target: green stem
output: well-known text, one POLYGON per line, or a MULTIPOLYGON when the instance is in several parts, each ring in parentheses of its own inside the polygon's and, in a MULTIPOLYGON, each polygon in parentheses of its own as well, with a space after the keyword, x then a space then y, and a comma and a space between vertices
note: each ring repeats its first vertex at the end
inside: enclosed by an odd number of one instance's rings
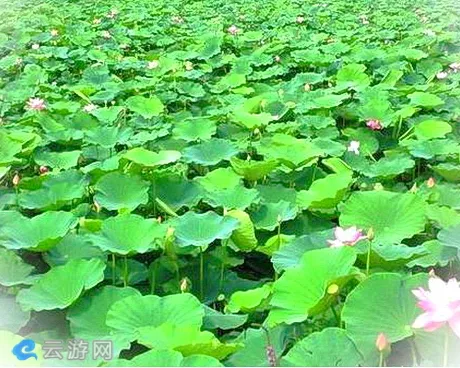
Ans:
POLYGON ((410 339, 409 342, 411 349, 412 360, 412 364, 414 367, 418 366, 417 355, 415 346, 414 341, 413 339, 410 339))
POLYGON ((443 367, 447 367, 448 365, 448 359, 449 341, 449 327, 448 329, 446 325, 445 330, 444 348, 443 361, 443 367))
POLYGON ((379 367, 383 367, 384 359, 383 352, 380 352, 379 363, 379 367))
POLYGON ((154 295, 155 293, 156 281, 157 263, 154 263, 152 272, 151 285, 151 294, 154 295))
POLYGON ((366 269, 366 276, 369 276, 370 264, 371 247, 372 243, 373 242, 369 241, 368 252, 367 252, 366 269))
POLYGON ((334 307, 334 305, 331 305, 331 310, 337 322, 338 326, 339 328, 341 324, 341 320, 334 307))
POLYGON ((112 284, 115 285, 116 283, 116 261, 115 254, 113 253, 111 254, 112 268, 112 284))
POLYGON ((204 260, 203 251, 202 247, 198 247, 200 248, 200 296, 202 303, 204 300, 204 260))
POLYGON ((128 274, 129 276, 128 267, 128 260, 126 255, 124 258, 124 264, 123 281, 124 287, 127 287, 128 285, 128 274))

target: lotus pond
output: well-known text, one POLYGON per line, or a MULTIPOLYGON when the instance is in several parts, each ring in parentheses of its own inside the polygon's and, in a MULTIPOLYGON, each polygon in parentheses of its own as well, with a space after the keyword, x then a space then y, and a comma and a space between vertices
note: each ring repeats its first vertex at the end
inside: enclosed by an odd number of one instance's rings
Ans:
POLYGON ((298 1, 294 0, 108 1, 0 0, 0 360, 4 365, 177 366, 460 366, 460 288, 458 283, 460 238, 460 3, 455 0, 298 1), (111 341, 111 358, 95 353, 92 341, 111 341), (50 357, 49 344, 62 341, 61 358, 50 357), (74 342, 86 343, 86 354, 74 355, 74 342))

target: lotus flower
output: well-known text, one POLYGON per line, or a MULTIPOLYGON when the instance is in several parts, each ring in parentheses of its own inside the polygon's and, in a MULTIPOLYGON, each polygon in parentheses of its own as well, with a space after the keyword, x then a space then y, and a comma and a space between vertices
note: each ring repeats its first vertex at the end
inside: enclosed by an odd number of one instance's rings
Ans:
POLYGON ((93 21, 93 24, 97 25, 101 23, 103 21, 99 18, 95 18, 93 21))
POLYGON ((38 50, 40 47, 40 45, 36 43, 34 44, 32 44, 31 48, 34 50, 38 50))
POLYGON ((104 30, 106 31, 102 31, 102 37, 107 38, 105 39, 110 39, 112 37, 110 33, 111 32, 104 30))
POLYGON ((376 120, 370 120, 366 122, 366 126, 370 128, 372 130, 379 130, 383 129, 383 127, 380 122, 381 121, 374 119, 376 120))
POLYGON ((329 245, 333 248, 345 246, 354 246, 357 242, 367 238, 363 234, 362 229, 357 229, 356 225, 347 229, 339 227, 335 228, 334 232, 335 240, 328 240, 329 245))
POLYGON ((39 173, 41 174, 45 174, 49 172, 49 168, 46 166, 43 165, 39 167, 39 173))
POLYGON ((436 34, 433 30, 429 29, 427 29, 423 31, 423 34, 427 36, 432 37, 436 36, 436 34))
POLYGON ((230 33, 232 35, 237 35, 240 31, 240 30, 237 26, 233 25, 231 26, 227 29, 228 33, 230 33))
POLYGON ((43 99, 39 98, 30 98, 27 103, 27 108, 31 110, 33 110, 40 111, 45 109, 46 107, 45 102, 43 99))
POLYGON ((434 178, 432 177, 431 177, 427 180, 426 184, 428 188, 432 188, 434 187, 436 183, 434 178))
POLYGON ((456 278, 452 278, 445 282, 441 279, 437 277, 430 277, 428 282, 429 290, 419 288, 412 291, 418 300, 417 306, 425 311, 416 318, 412 326, 414 328, 424 328, 425 331, 434 331, 447 323, 458 337, 460 337, 460 288, 456 278))
POLYGON ((449 73, 442 71, 444 72, 440 72, 436 74, 436 78, 440 80, 447 78, 448 74, 449 73))
POLYGON ((351 141, 350 142, 347 149, 349 151, 347 152, 352 152, 357 155, 359 155, 360 142, 358 141, 353 141, 355 140, 351 141))
POLYGON ((281 57, 278 55, 277 54, 274 58, 274 61, 278 63, 281 61, 281 57))
POLYGON ((193 63, 189 61, 186 61, 185 64, 185 68, 188 72, 189 71, 193 70, 193 63))
POLYGON ((377 337, 376 342, 375 342, 377 350, 380 352, 382 352, 388 348, 390 344, 385 334, 384 333, 380 333, 377 337))
POLYGON ((88 113, 89 113, 97 109, 97 106, 95 104, 89 103, 91 104, 88 104, 83 107, 83 111, 87 112, 88 113))
POLYGON ((51 29, 50 35, 54 37, 59 35, 59 34, 58 30, 54 29, 52 31, 51 29))
POLYGON ((297 16, 296 19, 296 23, 301 24, 305 21, 305 18, 302 16, 297 16))
POLYGON ((18 173, 16 173, 13 178, 12 180, 12 184, 15 186, 17 186, 18 185, 20 181, 20 177, 18 173))
POLYGON ((154 61, 150 61, 147 66, 148 69, 156 69, 160 64, 158 60, 152 60, 154 61))
POLYGON ((456 73, 460 70, 460 62, 454 62, 449 65, 449 68, 452 69, 453 72, 456 73))

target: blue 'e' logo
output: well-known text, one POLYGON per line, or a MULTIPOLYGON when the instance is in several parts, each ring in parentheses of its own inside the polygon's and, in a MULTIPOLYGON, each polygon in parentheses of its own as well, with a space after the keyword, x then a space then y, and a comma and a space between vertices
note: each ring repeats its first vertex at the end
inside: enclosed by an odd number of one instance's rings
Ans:
POLYGON ((17 358, 17 359, 22 361, 27 359, 33 357, 37 360, 38 358, 36 354, 33 351, 35 347, 35 343, 33 340, 29 339, 25 339, 23 340, 13 347, 12 352, 17 358))

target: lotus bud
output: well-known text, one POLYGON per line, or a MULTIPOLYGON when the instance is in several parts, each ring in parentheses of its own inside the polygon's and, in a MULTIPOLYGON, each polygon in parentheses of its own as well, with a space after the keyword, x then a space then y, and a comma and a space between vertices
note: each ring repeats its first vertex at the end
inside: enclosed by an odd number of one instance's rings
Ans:
POLYGON ((190 286, 190 280, 189 282, 188 278, 184 277, 180 282, 180 287, 181 293, 184 293, 188 291, 190 286))
POLYGON ((170 238, 173 237, 175 229, 173 227, 169 227, 166 233, 166 238, 170 238))
POLYGON ((260 131, 259 128, 255 128, 253 132, 254 135, 260 135, 260 131))
POLYGON ((390 347, 390 343, 387 338, 385 334, 381 333, 377 336, 375 344, 378 351, 381 352, 382 352, 389 349, 390 347))
POLYGON ((161 216, 158 216, 157 221, 158 223, 162 223, 163 220, 161 216))
POLYGON ((102 207, 100 205, 95 199, 93 202, 94 207, 96 212, 98 213, 100 212, 102 207))
POLYGON ((39 167, 39 173, 41 174, 45 174, 49 172, 49 168, 46 166, 43 165, 39 167))
POLYGON ((278 214, 277 219, 278 224, 280 224, 282 222, 282 218, 280 214, 279 216, 278 214))
POLYGON ((193 70, 193 63, 189 61, 186 61, 185 64, 185 68, 188 72, 189 71, 193 70))
POLYGON ((274 57, 274 61, 278 63, 282 60, 281 59, 279 55, 277 55, 274 57))
POLYGON ((372 227, 370 228, 369 229, 367 233, 367 237, 369 241, 372 241, 375 237, 375 233, 373 228, 372 227))
POLYGON ((58 30, 54 29, 52 31, 51 29, 50 35, 54 37, 59 35, 59 34, 58 30))
POLYGON ((417 183, 414 183, 410 190, 408 191, 411 193, 416 193, 418 190, 417 183))
POLYGON ((30 47, 34 50, 38 50, 40 47, 40 45, 36 43, 34 44, 30 47))
POLYGON ((12 180, 12 184, 15 186, 17 186, 18 185, 20 181, 20 177, 18 173, 16 173, 13 178, 12 180))
POLYGON ((374 190, 379 191, 385 190, 384 189, 384 188, 382 184, 380 183, 376 183, 374 186, 374 190))
POLYGON ((307 92, 311 90, 311 85, 308 83, 307 82, 304 86, 304 91, 307 92))
POLYGON ((327 292, 329 295, 333 295, 337 294, 339 290, 339 286, 338 285, 334 283, 335 284, 331 284, 327 289, 327 292))
POLYGON ((435 179, 432 177, 431 177, 427 180, 426 184, 428 188, 432 188, 434 187, 436 183, 435 184, 435 179))

